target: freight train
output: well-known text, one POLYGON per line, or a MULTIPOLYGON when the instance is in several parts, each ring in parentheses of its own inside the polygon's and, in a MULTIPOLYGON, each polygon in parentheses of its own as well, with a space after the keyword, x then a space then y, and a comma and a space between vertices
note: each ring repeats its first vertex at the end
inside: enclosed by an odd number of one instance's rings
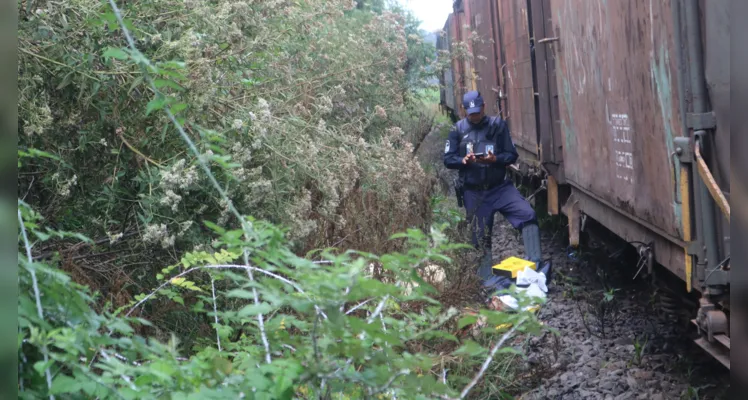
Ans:
POLYGON ((684 293, 695 293, 699 298, 698 310, 691 315, 697 334, 696 342, 729 369, 730 218, 729 31, 728 2, 697 0, 636 0, 616 1, 594 0, 455 0, 436 47, 452 61, 439 73, 441 109, 455 120, 464 116, 461 98, 466 91, 479 90, 486 101, 486 113, 506 119, 521 159, 512 167, 522 175, 540 175, 550 215, 562 213, 568 218, 570 244, 576 246, 588 218, 594 220, 622 239, 638 246, 639 254, 647 260, 645 274, 652 274, 654 266, 667 268, 677 279, 684 293))

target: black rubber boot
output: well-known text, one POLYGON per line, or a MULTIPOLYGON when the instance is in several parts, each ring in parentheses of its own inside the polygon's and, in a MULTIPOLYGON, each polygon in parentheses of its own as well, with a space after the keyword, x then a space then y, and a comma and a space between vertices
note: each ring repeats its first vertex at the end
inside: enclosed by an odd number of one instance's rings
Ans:
POLYGON ((536 268, 540 269, 541 265, 542 257, 539 228, 537 224, 527 224, 522 228, 523 242, 524 240, 525 255, 526 259, 536 263, 536 268))
POLYGON ((477 274, 484 282, 492 277, 493 273, 492 270, 493 264, 492 253, 490 249, 486 249, 480 259, 477 274))

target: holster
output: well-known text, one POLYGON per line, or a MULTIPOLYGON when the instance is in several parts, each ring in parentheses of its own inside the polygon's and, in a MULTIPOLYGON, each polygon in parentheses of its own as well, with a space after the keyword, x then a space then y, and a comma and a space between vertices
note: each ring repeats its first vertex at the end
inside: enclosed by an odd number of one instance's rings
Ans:
POLYGON ((462 208, 463 206, 464 208, 464 181, 461 176, 459 176, 454 179, 454 183, 455 191, 458 207, 462 208))

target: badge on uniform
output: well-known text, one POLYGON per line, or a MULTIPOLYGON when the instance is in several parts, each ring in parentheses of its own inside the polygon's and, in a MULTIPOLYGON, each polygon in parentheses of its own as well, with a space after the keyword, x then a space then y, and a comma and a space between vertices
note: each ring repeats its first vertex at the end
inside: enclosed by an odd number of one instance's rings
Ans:
POLYGON ((485 151, 488 155, 488 153, 494 154, 494 145, 486 145, 485 150, 485 151))
POLYGON ((471 153, 473 153, 473 144, 474 143, 471 142, 467 143, 466 148, 468 154, 471 153))
POLYGON ((448 139, 446 142, 445 149, 445 153, 448 153, 450 148, 450 142, 448 139))

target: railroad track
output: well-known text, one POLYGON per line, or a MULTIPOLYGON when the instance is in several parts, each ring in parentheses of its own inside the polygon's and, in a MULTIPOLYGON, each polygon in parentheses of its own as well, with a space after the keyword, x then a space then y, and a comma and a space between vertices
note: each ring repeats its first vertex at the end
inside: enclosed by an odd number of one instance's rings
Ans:
POLYGON ((698 299, 698 303, 694 303, 691 296, 675 287, 673 280, 652 279, 653 289, 659 291, 659 311, 676 321, 681 321, 685 318, 688 325, 694 328, 698 336, 693 342, 705 351, 729 370, 730 366, 729 304, 721 301, 712 301, 703 296, 698 299))
MULTIPOLYGON (((665 267, 658 264, 654 261, 644 244, 639 244, 634 247, 639 256, 638 260, 630 272, 643 284, 648 285, 650 293, 656 294, 657 312, 674 323, 691 329, 696 334, 693 342, 729 370, 730 366, 729 306, 729 297, 724 297, 728 301, 720 301, 719 296, 711 299, 703 294, 687 292, 683 290, 683 282, 665 267)), ((622 251, 621 246, 624 242, 608 229, 592 220, 585 228, 585 235, 602 244, 607 248, 620 248, 613 255, 622 251)))

